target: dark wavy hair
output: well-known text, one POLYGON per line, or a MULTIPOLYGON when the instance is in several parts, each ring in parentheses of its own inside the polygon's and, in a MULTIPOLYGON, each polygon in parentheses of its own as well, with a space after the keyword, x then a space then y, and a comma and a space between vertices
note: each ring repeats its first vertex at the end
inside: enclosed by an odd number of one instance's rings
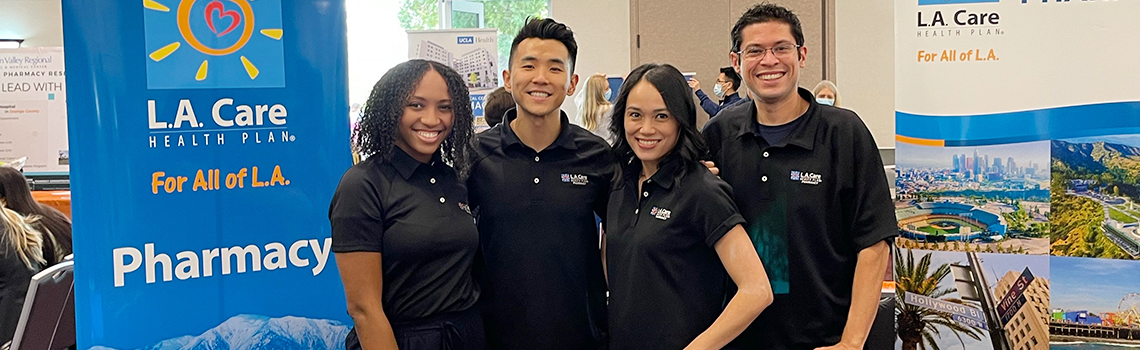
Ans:
POLYGON ((568 64, 570 73, 574 72, 578 47, 572 30, 564 24, 549 18, 544 19, 527 17, 525 21, 526 23, 519 31, 512 42, 508 64, 513 64, 515 51, 519 44, 524 40, 530 38, 556 40, 560 42, 567 48, 569 55, 569 60, 568 64))
POLYGON ((745 27, 752 24, 773 21, 782 22, 790 26, 793 37, 797 45, 803 46, 805 41, 801 23, 797 16, 791 11, 781 6, 767 3, 762 3, 752 7, 741 16, 734 26, 731 32, 732 48, 732 52, 740 52, 742 43, 742 32, 745 27))
POLYGON ((9 167, 0 166, 0 197, 7 203, 5 207, 19 214, 32 219, 39 217, 38 221, 32 220, 37 229, 50 237, 45 237, 43 241, 44 259, 50 264, 58 263, 67 255, 72 253, 72 224, 70 218, 58 210, 44 204, 36 202, 32 196, 25 177, 19 170, 9 167))
POLYGON ((708 154, 708 148, 696 125, 696 107, 691 96, 691 89, 681 72, 672 65, 649 63, 640 66, 631 71, 622 85, 615 104, 612 110, 613 116, 610 127, 611 133, 618 139, 611 150, 620 164, 625 164, 636 157, 631 146, 627 141, 624 122, 629 94, 636 85, 643 81, 650 83, 657 89, 665 103, 667 108, 679 125, 678 141, 674 148, 665 157, 678 156, 688 162, 697 162, 708 154))
POLYGON ((462 179, 466 177, 474 154, 473 139, 473 116, 468 88, 460 75, 450 67, 437 62, 419 59, 413 59, 391 68, 375 85, 364 107, 362 116, 353 131, 354 147, 364 157, 379 157, 384 161, 390 161, 395 141, 398 136, 400 120, 404 113, 405 105, 421 79, 428 70, 434 70, 442 76, 448 87, 448 93, 452 102, 453 123, 451 131, 441 144, 439 151, 443 160, 452 165, 462 179))

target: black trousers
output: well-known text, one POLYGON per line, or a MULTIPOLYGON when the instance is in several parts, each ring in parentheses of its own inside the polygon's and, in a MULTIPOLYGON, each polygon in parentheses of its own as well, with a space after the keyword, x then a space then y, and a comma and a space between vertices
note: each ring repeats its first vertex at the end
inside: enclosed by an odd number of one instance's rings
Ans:
MULTIPOLYGON (((392 326, 396 342, 400 350, 486 350, 485 332, 482 319, 477 309, 473 307, 463 311, 443 314, 417 320, 393 322, 392 326)), ((355 327, 349 333, 345 340, 346 350, 362 350, 355 327)))

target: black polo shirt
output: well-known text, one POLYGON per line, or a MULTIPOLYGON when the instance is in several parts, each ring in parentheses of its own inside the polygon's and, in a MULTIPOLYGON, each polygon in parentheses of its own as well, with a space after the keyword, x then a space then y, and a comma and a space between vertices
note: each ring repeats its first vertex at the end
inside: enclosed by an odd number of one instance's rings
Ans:
POLYGON ((391 161, 386 162, 378 157, 372 157, 352 167, 344 174, 331 202, 329 215, 332 228, 332 250, 337 253, 365 251, 382 253, 383 287, 382 303, 387 317, 392 322, 415 320, 450 312, 466 310, 476 304, 480 291, 472 275, 473 263, 478 247, 478 233, 469 208, 466 188, 458 179, 454 170, 439 159, 438 153, 429 164, 420 163, 395 146, 391 161))
POLYGON ((540 151, 535 151, 521 142, 509 125, 517 116, 515 109, 507 111, 502 123, 478 135, 478 155, 468 182, 473 203, 476 207, 484 262, 482 272, 484 316, 490 349, 597 349, 604 329, 605 283, 601 262, 595 212, 603 217, 614 169, 607 143, 587 130, 569 123, 565 113, 561 115, 561 131, 554 143, 540 151))
POLYGON ((643 183, 640 192, 637 183, 641 168, 640 161, 635 160, 623 170, 621 183, 611 193, 608 215, 606 252, 610 293, 610 350, 635 349, 682 349, 711 325, 722 312, 726 297, 726 283, 730 280, 714 246, 731 228, 745 223, 732 200, 730 187, 698 163, 685 161, 673 155, 662 163, 658 171, 643 183))
POLYGON ((713 159, 720 169, 720 176, 733 187, 736 204, 747 222, 746 229, 756 245, 775 292, 775 300, 737 341, 748 348, 783 349, 809 349, 836 344, 840 339, 847 320, 857 256, 861 250, 897 235, 896 221, 882 162, 872 135, 856 114, 850 110, 818 105, 809 91, 801 88, 798 94, 811 105, 782 144, 769 145, 758 133, 755 103, 730 106, 707 124, 703 132, 708 141, 713 159))

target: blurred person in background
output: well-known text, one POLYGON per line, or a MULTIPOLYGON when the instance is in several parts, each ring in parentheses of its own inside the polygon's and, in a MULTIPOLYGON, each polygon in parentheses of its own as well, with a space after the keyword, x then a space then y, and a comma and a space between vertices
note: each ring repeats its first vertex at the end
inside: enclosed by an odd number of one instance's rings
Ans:
POLYGON ((830 81, 824 80, 818 83, 812 91, 813 95, 815 96, 818 103, 822 105, 828 105, 836 107, 840 107, 841 105, 838 90, 836 85, 830 81))
POLYGON ((20 171, 14 168, 0 166, 0 204, 25 217, 39 217, 35 221, 35 229, 47 235, 43 246, 44 250, 42 255, 49 266, 62 261, 64 257, 72 253, 72 226, 70 218, 55 208, 35 201, 32 195, 26 179, 20 171))
POLYGON ((741 81, 740 75, 735 71, 733 67, 723 67, 714 86, 714 94, 719 98, 718 102, 713 101, 706 93, 701 90, 700 82, 694 78, 688 81, 689 85, 694 91, 700 101, 701 107, 710 117, 714 116, 723 108, 731 105, 741 100, 741 97, 736 93, 739 89, 741 81))
POLYGON ((43 255, 44 249, 45 235, 33 228, 37 219, 27 220, 15 211, 5 208, 0 208, 0 345, 12 341, 23 307, 25 298, 32 276, 46 267, 47 263, 43 255))
POLYGON ((484 117, 487 123, 488 127, 493 127, 501 123, 503 116, 507 110, 514 108, 515 104, 514 100, 510 93, 503 87, 499 87, 487 95, 484 104, 484 117))
POLYGON ((591 132, 607 141, 608 143, 613 144, 614 140, 608 128, 611 118, 610 111, 612 104, 608 101, 612 94, 607 78, 603 75, 597 74, 592 76, 587 80, 583 94, 583 101, 578 110, 576 118, 570 122, 591 132))

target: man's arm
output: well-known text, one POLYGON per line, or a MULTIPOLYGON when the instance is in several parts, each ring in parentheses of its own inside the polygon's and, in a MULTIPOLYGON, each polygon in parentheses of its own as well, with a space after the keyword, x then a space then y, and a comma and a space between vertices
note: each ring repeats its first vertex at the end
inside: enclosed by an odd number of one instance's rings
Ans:
POLYGON ((853 160, 851 164, 854 190, 851 196, 842 199, 852 208, 851 222, 847 223, 851 229, 851 243, 858 252, 852 288, 852 298, 847 321, 839 344, 821 349, 862 349, 866 340, 877 311, 883 277, 890 254, 889 241, 897 235, 896 220, 886 176, 878 149, 870 132, 856 115, 851 120, 859 122, 851 128, 853 160))
POLYGON ((890 251, 888 241, 882 241, 859 252, 852 288, 852 298, 847 321, 840 343, 834 346, 821 348, 819 350, 858 349, 863 349, 878 309, 878 304, 881 294, 883 275, 887 266, 890 251))

